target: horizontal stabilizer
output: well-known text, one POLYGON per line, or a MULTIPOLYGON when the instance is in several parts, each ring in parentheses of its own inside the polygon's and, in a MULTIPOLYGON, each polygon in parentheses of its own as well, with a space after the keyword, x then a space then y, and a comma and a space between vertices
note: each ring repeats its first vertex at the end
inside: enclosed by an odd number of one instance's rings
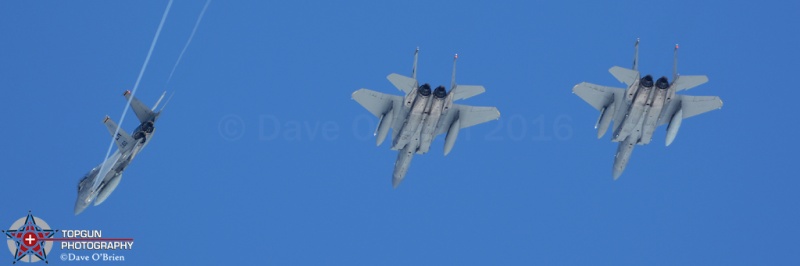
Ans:
POLYGON ((456 88, 450 93, 454 93, 453 101, 465 99, 470 98, 485 92, 485 88, 480 85, 456 85, 456 88))
POLYGON ((387 76, 387 79, 398 89, 402 91, 407 94, 411 92, 417 85, 417 81, 413 78, 394 73, 387 76))
POLYGON ((114 139, 120 151, 123 151, 130 148, 135 141, 124 129, 118 127, 118 126, 110 117, 106 116, 103 122, 114 139), (115 132, 117 133, 115 137, 115 132))
POLYGON ((625 84, 629 87, 636 82, 639 77, 639 72, 635 70, 623 68, 618 66, 611 67, 609 71, 617 80, 625 84))
POLYGON ((583 82, 573 87, 573 93, 577 94, 581 98, 588 103, 598 111, 605 107, 612 102, 615 98, 615 93, 620 93, 624 94, 624 89, 604 86, 594 84, 585 82, 583 82))
POLYGON ((693 75, 691 76, 679 76, 675 80, 673 85, 676 92, 690 89, 708 82, 707 76, 703 75, 693 75))
POLYGON ((469 127, 479 124, 499 119, 500 113, 496 107, 479 107, 454 104, 452 109, 440 118, 440 120, 435 132, 435 135, 443 134, 448 132, 449 126, 457 120, 459 121, 459 128, 463 129, 469 127))
POLYGON ((465 128, 484 123, 493 120, 499 119, 500 115, 499 110, 495 107, 481 107, 458 105, 459 113, 459 119, 461 120, 460 124, 461 128, 465 128))
POLYGON ((378 92, 367 89, 362 88, 354 92, 351 97, 371 113, 377 117, 381 117, 383 115, 392 108, 395 102, 401 102, 403 101, 402 97, 395 95, 391 95, 378 92))
POLYGON ((681 108, 683 112, 683 117, 684 119, 717 109, 721 109, 723 103, 719 97, 715 96, 691 96, 681 95, 681 108))

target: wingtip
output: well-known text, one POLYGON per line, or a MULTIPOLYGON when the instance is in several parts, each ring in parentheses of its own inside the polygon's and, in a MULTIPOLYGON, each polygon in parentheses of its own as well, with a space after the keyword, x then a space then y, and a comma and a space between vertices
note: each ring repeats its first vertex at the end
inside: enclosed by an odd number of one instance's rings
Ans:
POLYGON ((103 120, 103 123, 105 123, 111 118, 107 115, 106 115, 103 120))
POLYGON ((130 90, 126 90, 123 94, 123 96, 127 96, 132 93, 131 92, 130 90))
POLYGON ((576 89, 584 83, 586 82, 581 82, 581 83, 574 85, 571 91, 574 95, 576 89))

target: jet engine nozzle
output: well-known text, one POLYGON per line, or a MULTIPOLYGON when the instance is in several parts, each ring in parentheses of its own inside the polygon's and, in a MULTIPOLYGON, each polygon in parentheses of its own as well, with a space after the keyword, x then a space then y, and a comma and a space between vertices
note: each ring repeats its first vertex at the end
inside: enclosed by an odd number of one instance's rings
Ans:
POLYGON ((446 91, 445 87, 440 85, 435 89, 433 93, 436 98, 442 98, 446 97, 446 91))
POLYGON ((419 94, 423 96, 430 96, 431 94, 431 89, 430 85, 426 83, 426 84, 421 85, 418 90, 419 94))
POLYGON ((648 75, 647 75, 641 79, 641 85, 648 88, 653 86, 654 85, 652 76, 648 75))
POLYGON ((662 77, 657 80, 656 82, 656 86, 660 89, 666 89, 669 87, 669 83, 667 78, 662 76, 662 77))
POLYGON ((149 122, 144 123, 142 127, 143 131, 144 131, 149 134, 150 132, 151 134, 154 130, 154 123, 151 121, 147 121, 149 122))

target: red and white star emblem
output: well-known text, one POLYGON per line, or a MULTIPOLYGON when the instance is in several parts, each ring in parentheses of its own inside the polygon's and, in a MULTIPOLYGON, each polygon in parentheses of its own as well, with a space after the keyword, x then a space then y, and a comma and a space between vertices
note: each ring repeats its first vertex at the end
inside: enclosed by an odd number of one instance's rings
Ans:
POLYGON ((3 231, 6 235, 8 237, 16 243, 16 250, 14 253, 14 263, 21 260, 27 256, 30 255, 34 256, 40 260, 47 262, 47 256, 45 248, 45 243, 44 239, 53 237, 55 230, 48 229, 44 229, 36 224, 36 218, 29 212, 23 225, 15 230, 7 230, 3 231))

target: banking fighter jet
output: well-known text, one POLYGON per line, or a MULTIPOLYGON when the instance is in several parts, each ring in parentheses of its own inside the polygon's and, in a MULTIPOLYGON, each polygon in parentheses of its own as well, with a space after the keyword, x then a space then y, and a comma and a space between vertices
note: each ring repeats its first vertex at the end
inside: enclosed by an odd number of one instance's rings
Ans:
POLYGON ((454 58, 452 79, 449 93, 444 86, 439 86, 434 89, 428 84, 419 85, 416 76, 416 72, 419 49, 414 53, 414 62, 411 77, 395 74, 388 75, 387 79, 398 89, 404 92, 405 96, 392 95, 361 88, 352 94, 352 98, 374 115, 379 118, 378 126, 374 134, 377 138, 377 146, 385 140, 390 128, 392 129, 392 144, 391 149, 400 151, 395 163, 392 181, 392 185, 396 188, 404 178, 414 154, 422 154, 427 153, 435 136, 446 133, 444 148, 444 154, 447 155, 452 149, 460 129, 498 119, 500 114, 496 107, 478 107, 454 104, 454 101, 469 98, 485 92, 485 87, 476 85, 456 85, 455 76, 457 54, 454 58))
POLYGON ((632 70, 616 66, 610 68, 609 72, 618 80, 627 85, 627 89, 609 87, 583 82, 573 87, 573 92, 601 113, 595 126, 598 131, 597 138, 602 138, 608 129, 611 121, 614 120, 612 142, 620 142, 614 160, 612 175, 615 180, 622 174, 636 145, 644 145, 650 143, 655 129, 660 125, 667 124, 666 147, 674 141, 683 119, 721 108, 723 103, 718 96, 692 96, 675 94, 677 92, 693 88, 707 82, 708 78, 704 75, 692 76, 682 76, 677 73, 677 57, 678 45, 674 48, 673 76, 671 82, 663 76, 654 81, 651 75, 641 77, 638 68, 638 46, 639 42, 637 38, 632 70))
POLYGON ((123 95, 130 101, 130 105, 140 122, 139 126, 134 130, 132 135, 126 132, 107 116, 102 120, 112 136, 118 148, 109 158, 91 170, 78 182, 78 193, 73 214, 78 215, 92 203, 96 206, 104 202, 120 183, 123 172, 134 158, 151 140, 155 129, 154 124, 160 115, 162 111, 154 112, 163 97, 163 93, 152 109, 149 108, 136 98, 131 95, 130 91, 126 91, 123 95))

